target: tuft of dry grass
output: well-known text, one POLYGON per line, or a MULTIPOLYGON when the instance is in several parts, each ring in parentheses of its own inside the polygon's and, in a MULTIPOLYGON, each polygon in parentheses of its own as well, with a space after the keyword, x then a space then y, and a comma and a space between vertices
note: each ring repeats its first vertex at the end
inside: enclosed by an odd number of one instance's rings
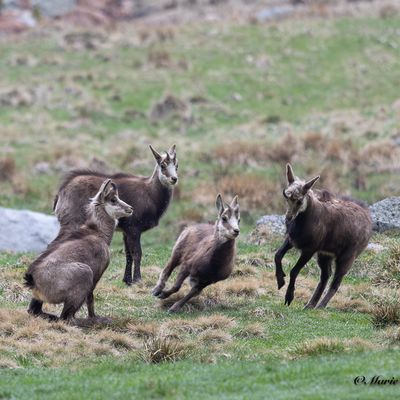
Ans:
POLYGON ((9 157, 5 157, 7 158, 0 159, 0 181, 6 181, 10 182, 12 181, 16 171, 16 164, 14 158, 9 157))
POLYGON ((345 340, 336 338, 320 337, 319 338, 307 340, 303 343, 299 344, 291 351, 291 355, 295 358, 302 357, 306 357, 319 356, 329 354, 341 354, 347 352, 353 352, 369 350, 375 347, 371 342, 358 338, 347 339, 345 340))
POLYGON ((400 284, 400 243, 393 243, 390 247, 388 251, 388 256, 378 265, 380 266, 375 269, 375 273, 373 278, 373 282, 379 285, 387 287, 399 288, 400 284))
POLYGON ((178 360, 183 358, 187 353, 189 348, 188 345, 166 336, 159 335, 145 339, 143 346, 143 350, 139 353, 142 360, 148 363, 174 362, 178 360))
POLYGON ((200 333, 199 337, 198 337, 200 341, 207 343, 224 343, 231 342, 232 340, 232 335, 222 329, 208 329, 200 333))
POLYGON ((245 326, 238 331, 235 335, 237 337, 246 339, 253 338, 258 338, 262 339, 266 337, 265 327, 260 323, 253 323, 245 326))
POLYGON ((269 152, 269 159, 282 165, 292 162, 293 158, 302 151, 302 147, 301 142, 297 136, 290 132, 288 132, 276 143, 272 145, 269 152))
POLYGON ((224 293, 229 296, 251 296, 257 297, 259 294, 259 290, 261 287, 261 283, 259 279, 253 278, 249 278, 245 279, 241 278, 234 278, 226 281, 221 285, 224 293))
POLYGON ((390 346, 396 346, 396 347, 400 345, 400 327, 398 326, 393 326, 386 329, 381 332, 381 336, 383 340, 384 343, 390 346))
POLYGON ((374 304, 371 306, 370 311, 372 322, 375 326, 381 328, 390 325, 395 325, 400 323, 400 300, 398 291, 389 289, 385 290, 379 289, 375 294, 374 301, 373 299, 374 304))

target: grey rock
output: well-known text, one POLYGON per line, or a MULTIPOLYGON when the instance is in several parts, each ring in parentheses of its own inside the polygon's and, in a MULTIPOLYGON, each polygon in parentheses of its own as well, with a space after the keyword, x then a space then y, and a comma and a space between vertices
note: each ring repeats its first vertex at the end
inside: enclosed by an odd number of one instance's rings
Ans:
POLYGON ((389 230, 400 231, 400 197, 390 197, 373 204, 370 208, 372 218, 373 222, 373 230, 379 232, 384 232, 389 230))
POLYGON ((75 6, 78 0, 31 0, 31 4, 33 7, 37 7, 40 13, 48 17, 55 17, 64 15, 71 11, 75 6))
POLYGON ((3 208, 0 207, 0 251, 23 252, 40 252, 46 249, 47 245, 55 238, 59 230, 59 224, 56 217, 36 212, 25 210, 18 210, 3 208))
POLYGON ((266 215, 262 217, 256 222, 257 226, 264 225, 270 232, 275 234, 284 235, 286 230, 285 223, 285 216, 283 215, 266 215))

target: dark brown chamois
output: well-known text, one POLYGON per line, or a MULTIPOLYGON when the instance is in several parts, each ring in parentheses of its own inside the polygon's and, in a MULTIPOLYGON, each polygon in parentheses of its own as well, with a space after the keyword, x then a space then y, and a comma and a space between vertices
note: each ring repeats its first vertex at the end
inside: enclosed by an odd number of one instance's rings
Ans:
POLYGON ((116 185, 108 178, 101 186, 97 193, 86 206, 88 218, 85 224, 80 227, 74 232, 62 232, 48 247, 29 267, 25 277, 25 285, 32 289, 33 296, 28 311, 29 313, 53 320, 59 319, 57 317, 42 311, 43 302, 54 304, 64 304, 60 319, 67 320, 73 318, 83 303, 87 301, 88 314, 90 318, 95 318, 93 292, 98 282, 109 263, 109 248, 115 228, 117 219, 132 214, 132 207, 119 199, 116 185))
POLYGON ((287 175, 288 187, 283 190, 283 195, 287 202, 286 225, 287 233, 285 241, 275 254, 276 277, 279 290, 285 283, 285 275, 282 268, 282 260, 287 251, 294 247, 301 251, 300 257, 290 273, 290 279, 285 298, 285 304, 290 305, 294 297, 295 283, 298 274, 315 253, 317 253, 317 263, 321 270, 320 281, 313 295, 307 304, 306 308, 324 308, 337 291, 343 278, 348 272, 354 261, 367 245, 372 232, 372 224, 369 209, 360 202, 347 198, 338 198, 326 191, 317 191, 313 192, 312 188, 319 176, 305 182, 294 176, 292 168, 288 163, 287 168, 287 175), (318 303, 325 289, 331 274, 331 264, 335 259, 336 268, 329 288, 324 298, 318 303))
POLYGON ((180 310, 187 301, 201 292, 206 286, 225 279, 229 277, 233 269, 235 252, 235 240, 239 234, 240 211, 237 196, 233 200, 230 205, 222 202, 221 195, 217 195, 216 203, 218 216, 216 224, 197 224, 186 228, 180 235, 173 249, 171 257, 161 274, 156 286, 152 291, 153 295, 163 299, 178 291, 186 278, 190 278, 191 289, 187 295, 173 305, 168 311, 173 312, 180 310), (164 290, 166 282, 174 269, 181 264, 178 275, 174 284, 169 290, 164 290))
POLYGON ((173 188, 178 180, 177 172, 178 164, 175 145, 167 152, 160 154, 150 147, 156 161, 156 165, 153 174, 148 177, 119 173, 114 175, 110 175, 86 170, 75 170, 68 173, 59 189, 54 202, 54 211, 60 223, 62 231, 67 230, 74 230, 86 220, 85 206, 87 199, 96 193, 104 179, 111 178, 117 186, 121 199, 132 206, 135 211, 131 217, 119 219, 118 228, 122 230, 123 234, 126 258, 126 266, 123 281, 128 285, 141 279, 140 265, 142 256, 141 241, 141 234, 146 231, 158 225, 160 218, 167 209, 173 194, 173 188), (132 281, 132 262, 134 262, 134 273, 132 281))

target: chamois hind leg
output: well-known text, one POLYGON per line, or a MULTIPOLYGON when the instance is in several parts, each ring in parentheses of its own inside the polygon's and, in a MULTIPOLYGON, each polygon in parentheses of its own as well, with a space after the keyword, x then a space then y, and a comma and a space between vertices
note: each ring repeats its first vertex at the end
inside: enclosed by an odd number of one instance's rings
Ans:
POLYGON ((305 308, 314 308, 317 304, 323 293, 325 289, 330 276, 331 276, 331 271, 332 257, 327 255, 322 254, 318 254, 317 262, 321 270, 320 281, 317 286, 313 294, 313 295, 309 301, 305 306, 305 308))
POLYGON ((141 232, 134 230, 132 230, 124 234, 125 249, 126 255, 126 267, 123 281, 129 286, 133 283, 137 282, 141 280, 141 270, 140 272, 142 254, 141 243, 141 232), (134 264, 133 281, 132 278, 132 258, 134 264))
POLYGON ((168 297, 172 294, 177 292, 181 287, 185 279, 189 276, 189 272, 185 266, 186 265, 182 265, 181 269, 179 272, 175 282, 173 286, 168 290, 162 290, 158 296, 157 297, 161 299, 164 299, 168 297))
POLYGON ((282 268, 282 260, 284 256, 293 246, 290 242, 288 238, 286 238, 284 242, 280 248, 279 248, 275 254, 275 271, 278 288, 278 290, 285 285, 285 282, 284 277, 286 276, 282 268))
POLYGON ((61 320, 69 320, 75 317, 75 313, 79 310, 85 301, 87 297, 87 296, 86 292, 84 295, 77 298, 72 299, 68 299, 64 304, 63 310, 62 311, 60 317, 61 320))
POLYGON ((167 264, 161 273, 157 283, 155 287, 153 288, 152 293, 156 297, 162 292, 165 287, 167 281, 173 271, 180 263, 180 256, 174 252, 171 257, 167 264))
POLYGON ((349 256, 347 255, 337 259, 336 262, 336 267, 334 275, 328 291, 326 295, 318 305, 317 308, 325 308, 331 299, 335 294, 339 288, 343 278, 347 273, 355 260, 355 256, 352 254, 349 256))
POLYGON ((188 301, 195 296, 199 295, 205 286, 203 286, 196 284, 196 285, 192 287, 188 294, 178 301, 173 304, 169 309, 168 312, 176 312, 180 310, 187 301, 188 301))
POLYGON ((40 300, 33 298, 32 299, 28 309, 28 313, 35 316, 39 316, 50 321, 55 321, 59 318, 55 315, 43 312, 42 309, 43 302, 40 300))
POLYGON ((290 305, 294 297, 295 283, 297 277, 300 271, 307 263, 311 258, 314 253, 315 252, 305 252, 303 251, 300 256, 300 257, 295 265, 290 272, 290 279, 289 283, 285 297, 285 305, 290 305))
POLYGON ((90 318, 94 318, 96 317, 94 309, 94 298, 93 291, 91 291, 88 295, 86 299, 86 301, 88 312, 88 317, 90 318))

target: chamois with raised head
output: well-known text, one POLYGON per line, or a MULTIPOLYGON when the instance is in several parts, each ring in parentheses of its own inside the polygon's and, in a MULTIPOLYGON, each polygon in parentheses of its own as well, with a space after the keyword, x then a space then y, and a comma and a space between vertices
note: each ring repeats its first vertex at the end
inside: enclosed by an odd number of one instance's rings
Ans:
POLYGON ((283 195, 287 203, 286 222, 287 235, 284 242, 275 255, 276 275, 278 290, 285 285, 284 274, 282 267, 282 260, 287 251, 294 247, 300 250, 301 254, 297 262, 290 272, 290 279, 285 298, 285 304, 290 305, 294 297, 295 281, 300 271, 315 253, 317 255, 317 262, 321 271, 320 281, 305 308, 325 308, 338 289, 343 278, 348 272, 354 261, 367 245, 372 232, 372 223, 368 208, 362 203, 352 199, 343 197, 337 197, 327 191, 313 191, 312 187, 319 178, 318 176, 306 182, 296 177, 289 163, 286 172, 288 185, 283 191, 283 195), (324 298, 319 302, 331 275, 331 266, 334 259, 336 265, 331 284, 324 298))
POLYGON ((61 230, 73 230, 80 226, 86 219, 85 205, 88 198, 95 194, 104 179, 111 178, 117 186, 121 199, 132 206, 136 212, 131 216, 119 220, 118 228, 122 230, 126 257, 126 266, 123 280, 128 286, 142 278, 140 268, 142 255, 141 240, 142 233, 158 225, 160 219, 167 209, 173 194, 173 189, 178 181, 178 163, 175 144, 167 152, 159 154, 150 144, 151 150, 156 161, 156 165, 151 176, 145 177, 121 173, 110 175, 88 170, 75 170, 68 173, 60 187, 56 196, 53 209, 61 225, 61 230), (132 265, 134 261, 134 272, 132 280, 132 265))
POLYGON ((42 311, 43 302, 54 304, 64 304, 60 319, 67 320, 72 318, 86 300, 89 318, 95 318, 93 292, 98 282, 108 265, 110 259, 109 248, 118 218, 131 216, 133 210, 131 206, 119 199, 116 185, 108 178, 101 186, 97 194, 90 200, 89 204, 85 205, 87 218, 86 223, 73 232, 62 232, 48 247, 29 267, 25 277, 25 283, 32 291, 33 296, 28 311, 31 314, 54 320, 58 319, 57 317, 42 311))
POLYGON ((233 269, 235 253, 235 240, 239 234, 240 213, 237 195, 230 204, 223 202, 221 195, 218 195, 216 201, 218 216, 215 224, 197 224, 186 228, 180 235, 172 251, 171 257, 161 274, 157 283, 151 294, 163 300, 178 291, 186 278, 190 278, 191 289, 185 297, 173 304, 169 311, 176 312, 191 298, 198 295, 206 286, 225 279, 229 277, 233 269), (174 269, 179 265, 181 266, 174 284, 170 289, 164 290, 166 282, 174 269))

